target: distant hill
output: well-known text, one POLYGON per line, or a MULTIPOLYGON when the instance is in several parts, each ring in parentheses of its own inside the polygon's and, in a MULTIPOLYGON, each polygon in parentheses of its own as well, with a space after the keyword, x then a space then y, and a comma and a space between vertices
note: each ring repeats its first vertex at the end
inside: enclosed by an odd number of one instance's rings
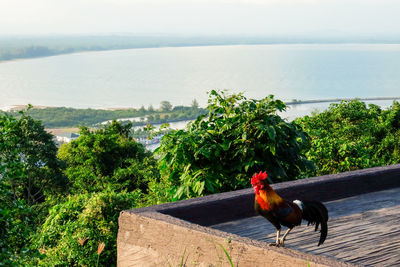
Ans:
POLYGON ((121 34, 116 34, 112 35, 49 35, 31 36, 27 35, 21 36, 0 36, 0 61, 27 58, 32 58, 50 56, 77 52, 90 51, 99 51, 125 49, 142 48, 169 47, 196 46, 225 45, 266 44, 331 43, 400 43, 400 38, 376 38, 367 36, 363 37, 351 37, 347 36, 323 37, 317 38, 301 36, 194 36, 172 35, 143 35, 121 34))

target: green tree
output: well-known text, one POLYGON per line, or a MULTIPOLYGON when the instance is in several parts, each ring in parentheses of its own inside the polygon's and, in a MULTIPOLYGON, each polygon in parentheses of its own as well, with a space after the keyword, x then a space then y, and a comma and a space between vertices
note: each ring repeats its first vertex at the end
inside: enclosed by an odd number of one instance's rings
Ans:
POLYGON ((155 167, 155 161, 149 151, 146 151, 143 145, 136 142, 130 135, 132 125, 129 123, 123 126, 120 122, 114 121, 103 129, 91 131, 87 128, 81 126, 79 138, 67 144, 62 145, 58 154, 59 158, 65 161, 67 165, 65 172, 72 186, 72 192, 76 193, 87 192, 97 192, 109 188, 116 190, 126 189, 132 191, 138 188, 146 190, 149 179, 158 177, 158 173, 155 167))
POLYGON ((41 220, 41 214, 46 212, 41 207, 46 196, 58 196, 66 186, 66 181, 61 174, 59 162, 56 157, 57 149, 50 134, 46 132, 40 122, 33 119, 22 111, 18 119, 6 114, 0 117, 0 266, 19 266, 29 264, 25 261, 36 252, 31 250, 28 241, 31 234, 36 230, 36 224, 41 220))
POLYGON ((138 111, 140 115, 142 115, 146 114, 146 110, 143 104, 140 109, 138 111))
POLYGON ((208 109, 208 117, 201 116, 184 130, 173 131, 165 135, 161 142, 161 146, 156 151, 160 158, 160 166, 163 176, 168 178, 175 191, 175 198, 191 197, 211 193, 227 191, 248 187, 249 179, 254 173, 266 169, 274 182, 297 179, 301 172, 313 167, 301 152, 308 143, 306 136, 295 124, 286 122, 275 113, 285 110, 285 105, 282 101, 274 100, 272 95, 260 100, 248 100, 242 95, 228 95, 213 90, 210 94, 208 109))
POLYGON ((199 108, 199 105, 196 99, 193 99, 191 106, 191 108, 196 110, 197 109, 199 108))
POLYGON ((149 123, 154 122, 154 116, 153 115, 149 115, 148 117, 147 115, 147 122, 149 123))
POLYGON ((166 112, 171 111, 173 106, 172 105, 169 101, 161 101, 160 106, 160 110, 164 112, 166 112))
POLYGON ((30 252, 28 241, 31 233, 35 231, 34 225, 32 223, 32 208, 26 204, 25 200, 15 199, 13 194, 8 186, 4 183, 0 182, 0 266, 18 266, 22 265, 25 258, 30 252))
POLYGON ((56 194, 61 191, 66 185, 60 170, 60 163, 56 157, 57 151, 52 135, 46 132, 40 121, 35 120, 21 111, 20 117, 17 119, 9 115, 0 116, 0 182, 8 186, 13 194, 14 199, 23 199, 30 205, 44 201, 46 194, 56 194))
POLYGON ((40 250, 42 256, 37 265, 46 266, 96 266, 97 260, 97 248, 100 242, 105 242, 105 248, 99 257, 99 266, 116 266, 117 254, 116 247, 117 243, 118 223, 118 219, 120 211, 133 208, 137 206, 142 198, 140 191, 130 192, 119 192, 106 190, 102 192, 76 195, 68 197, 64 202, 51 207, 47 218, 33 239, 35 247, 40 250))
POLYGON ((317 167, 315 171, 307 175, 322 175, 391 164, 400 163, 400 125, 399 121, 400 117, 400 105, 396 101, 388 110, 383 110, 378 106, 372 104, 368 106, 363 102, 355 100, 353 101, 344 101, 339 104, 331 104, 329 108, 323 112, 301 118, 296 121, 311 138, 311 145, 306 152, 308 159, 314 162, 317 167))

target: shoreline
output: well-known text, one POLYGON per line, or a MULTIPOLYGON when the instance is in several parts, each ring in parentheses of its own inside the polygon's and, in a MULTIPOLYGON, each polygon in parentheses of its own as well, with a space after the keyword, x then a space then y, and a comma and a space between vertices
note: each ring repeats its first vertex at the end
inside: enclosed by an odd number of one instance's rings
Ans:
POLYGON ((165 45, 145 46, 141 47, 121 48, 110 48, 87 50, 83 49, 82 51, 78 49, 74 51, 66 52, 61 52, 53 51, 53 53, 47 55, 28 57, 16 57, 8 59, 0 59, 0 63, 17 62, 15 61, 25 60, 45 58, 59 56, 75 54, 114 51, 132 50, 141 49, 173 48, 208 47, 235 46, 277 46, 288 45, 286 46, 303 45, 311 46, 314 45, 329 45, 344 46, 359 45, 372 46, 376 45, 395 46, 399 46, 400 42, 285 42, 287 43, 281 42, 267 42, 263 43, 241 43, 201 44, 192 44, 184 45, 186 44, 172 45, 165 45))
MULTIPOLYGON (((288 106, 303 105, 307 104, 330 103, 334 103, 343 101, 347 101, 358 100, 363 102, 368 101, 379 101, 400 100, 400 96, 392 96, 388 97, 359 97, 343 98, 321 99, 297 100, 297 99, 285 101, 281 100, 288 106)), ((93 107, 81 108, 61 106, 32 105, 33 109, 59 108, 68 108, 76 110, 88 110, 86 109, 97 110, 114 111, 123 110, 138 109, 141 107, 108 107, 110 108, 104 107, 99 107, 101 108, 93 107)), ((0 106, 0 110, 6 112, 16 112, 27 109, 28 105, 18 104, 20 105, 9 105, 1 107, 0 106)), ((129 118, 121 118, 124 119, 131 119, 129 118)))
POLYGON ((298 105, 307 104, 326 103, 334 103, 338 102, 347 101, 358 100, 363 102, 366 101, 379 101, 396 100, 400 99, 400 95, 399 97, 368 97, 364 98, 360 97, 354 98, 344 98, 326 99, 306 100, 298 100, 289 102, 285 102, 286 105, 298 105))

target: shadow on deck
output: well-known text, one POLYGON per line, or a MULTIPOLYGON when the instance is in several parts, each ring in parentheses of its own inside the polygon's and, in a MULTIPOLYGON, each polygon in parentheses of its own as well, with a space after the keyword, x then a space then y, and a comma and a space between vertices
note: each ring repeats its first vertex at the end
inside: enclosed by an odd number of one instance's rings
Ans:
POLYGON ((296 227, 288 236, 285 249, 268 246, 275 238, 275 230, 271 224, 263 218, 256 215, 253 208, 254 194, 252 189, 241 190, 121 212, 119 220, 119 228, 117 244, 118 266, 178 266, 184 254, 187 266, 229 266, 220 245, 227 250, 235 266, 307 266, 307 261, 313 266, 400 266, 400 164, 384 167, 380 167, 271 185, 281 196, 289 200, 300 199, 315 199, 325 203, 330 214, 328 236, 324 244, 318 248, 319 233, 315 233, 313 227, 302 226, 296 227))

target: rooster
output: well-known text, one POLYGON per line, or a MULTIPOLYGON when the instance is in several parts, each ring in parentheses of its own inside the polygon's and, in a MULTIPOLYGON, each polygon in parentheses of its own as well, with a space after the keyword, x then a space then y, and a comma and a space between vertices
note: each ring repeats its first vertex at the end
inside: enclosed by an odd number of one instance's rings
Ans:
POLYGON ((255 210, 273 224, 277 228, 276 238, 276 242, 271 245, 284 247, 284 242, 286 237, 293 228, 301 224, 302 219, 308 221, 308 225, 315 225, 315 231, 317 231, 320 224, 321 228, 321 233, 318 245, 319 246, 324 243, 327 236, 328 229, 327 225, 328 217, 328 212, 325 206, 321 202, 315 201, 304 201, 296 200, 290 202, 282 198, 274 191, 266 180, 267 176, 267 172, 260 172, 259 174, 255 173, 251 180, 251 183, 255 192, 255 210), (280 239, 281 225, 288 227, 288 229, 280 239))

